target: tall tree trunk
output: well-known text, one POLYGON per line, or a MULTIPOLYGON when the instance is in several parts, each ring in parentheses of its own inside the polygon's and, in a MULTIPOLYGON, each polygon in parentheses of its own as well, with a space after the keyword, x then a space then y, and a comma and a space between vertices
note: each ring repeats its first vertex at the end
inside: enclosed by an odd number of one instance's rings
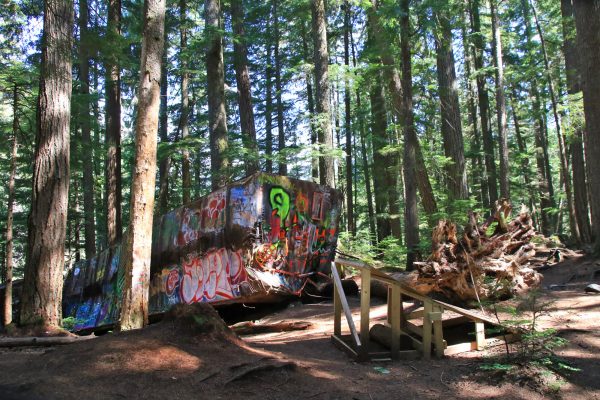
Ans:
MULTIPOLYGON (((377 239, 377 233, 375 223, 375 215, 371 183, 370 168, 368 158, 366 129, 365 124, 365 115, 361 101, 360 91, 357 87, 356 92, 356 107, 358 118, 361 146, 361 152, 362 164, 364 173, 365 187, 367 198, 367 206, 368 222, 371 242, 377 239)), ((352 35, 350 35, 351 49, 352 50, 353 66, 356 70, 357 65, 355 44, 352 35)))
MULTIPOLYGON (((383 27, 381 26, 376 12, 377 0, 372 0, 373 8, 369 16, 373 29, 374 37, 381 48, 379 52, 382 64, 385 66, 384 71, 393 100, 394 112, 403 120, 404 95, 400 76, 395 66, 392 50, 389 45, 389 39, 384 35, 383 27)), ((421 195, 423 207, 429 216, 437 212, 437 206, 428 174, 418 137, 415 130, 411 129, 408 134, 412 135, 411 140, 415 147, 416 169, 416 180, 419 191, 421 195)))
MULTIPOLYGON (((161 143, 169 143, 168 130, 168 76, 167 65, 168 61, 167 57, 168 51, 168 36, 165 28, 163 55, 161 61, 160 94, 159 121, 158 135, 161 143)), ((169 175, 171 167, 171 157, 167 156, 160 160, 159 167, 159 184, 158 207, 159 214, 162 215, 169 211, 169 175)), ((184 204, 188 203, 184 201, 184 204)))
MULTIPOLYGON (((186 0, 179 0, 180 18, 180 47, 181 91, 181 112, 180 119, 181 139, 185 142, 189 135, 189 96, 188 92, 189 80, 188 64, 187 43, 187 17, 186 0)), ((186 144, 182 152, 182 204, 188 204, 191 200, 191 189, 192 187, 190 165, 190 154, 186 144)))
POLYGON ((225 185, 229 179, 228 139, 226 109, 225 105, 223 48, 220 21, 221 11, 220 0, 205 0, 206 31, 209 41, 206 57, 207 71, 207 88, 209 123, 210 146, 211 152, 211 180, 213 190, 225 185))
POLYGON ((288 161, 285 155, 285 150, 286 146, 285 141, 284 114, 282 96, 283 87, 281 77, 282 70, 281 65, 281 58, 279 49, 280 41, 279 19, 278 8, 278 0, 272 0, 273 8, 274 53, 275 73, 276 103, 277 126, 278 128, 278 174, 283 176, 287 175, 287 165, 288 161))
POLYGON ((331 154, 333 138, 330 119, 329 104, 330 91, 328 73, 328 66, 329 60, 327 40, 327 26, 324 0, 311 0, 312 23, 313 27, 314 56, 316 89, 316 106, 317 120, 316 127, 318 140, 321 151, 326 154, 320 156, 319 161, 320 183, 331 187, 335 187, 335 174, 333 157, 331 154))
MULTIPOLYGON (((121 103, 120 70, 118 57, 112 55, 107 57, 106 64, 106 140, 107 146, 106 169, 106 201, 107 207, 106 212, 107 238, 109 246, 113 246, 120 241, 122 234, 122 214, 121 210, 122 200, 121 147, 121 103)), ((107 37, 117 39, 121 34, 121 0, 108 0, 108 20, 107 37)))
POLYGON ((485 47, 481 27, 479 8, 480 8, 480 0, 473 0, 470 8, 471 14, 471 27, 475 52, 475 71, 477 74, 477 86, 483 144, 485 166, 487 179, 487 188, 489 204, 484 204, 484 208, 489 208, 498 199, 497 178, 496 168, 494 158, 494 147, 492 134, 489 122, 489 98, 486 86, 483 62, 483 52, 485 47))
MULTIPOLYGON (((437 26, 435 38, 438 82, 440 99, 441 123, 441 129, 444 145, 445 156, 452 161, 446 165, 447 181, 450 204, 455 200, 463 200, 468 198, 468 193, 464 145, 458 91, 458 83, 456 77, 454 55, 452 45, 452 33, 448 10, 442 9, 434 13, 437 20, 437 26)), ((442 7, 448 7, 445 3, 442 7)))
POLYGON ((373 180, 375 196, 375 204, 377 232, 377 237, 379 241, 391 235, 391 227, 390 214, 388 209, 389 203, 389 192, 386 185, 387 181, 388 157, 385 156, 382 151, 388 144, 387 135, 387 119, 385 107, 385 98, 381 81, 381 77, 378 73, 371 87, 370 92, 371 114, 371 126, 373 153, 373 167, 374 171, 373 180))
MULTIPOLYGON (((310 139, 312 148, 314 149, 317 143, 317 136, 315 126, 314 127, 315 110, 313 92, 313 75, 310 73, 306 73, 306 82, 307 102, 310 121, 309 123, 310 133, 310 139)), ((304 22, 302 22, 301 27, 302 32, 303 58, 305 62, 309 62, 309 53, 307 35, 307 29, 304 22)), ((313 181, 317 181, 319 177, 319 158, 313 155, 311 158, 311 174, 313 181)))
POLYGON ((144 24, 142 42, 142 51, 138 97, 138 111, 135 128, 135 160, 131 192, 130 221, 128 232, 121 254, 125 280, 119 328, 125 330, 140 328, 148 324, 148 301, 150 277, 150 266, 156 166, 157 135, 160 100, 161 66, 164 47, 165 11, 165 0, 146 0, 144 4, 144 24))
MULTIPOLYGON (((535 76, 531 82, 531 94, 534 119, 534 124, 536 155, 536 163, 538 171, 538 187, 540 198, 540 225, 542 233, 548 236, 552 234, 553 228, 552 219, 549 210, 555 206, 551 171, 549 167, 547 144, 547 140, 545 130, 546 125, 544 119, 545 110, 542 107, 539 90, 535 76)), ((529 6, 526 0, 522 0, 521 4, 525 23, 525 35, 528 47, 532 49, 532 30, 530 25, 529 6)))
MULTIPOLYGON (((591 227, 589 219, 588 193, 585 166, 585 162, 583 152, 583 129, 578 126, 574 130, 570 148, 572 169, 574 213, 580 236, 579 238, 582 243, 591 243, 591 227)), ((563 49, 565 61, 568 95, 573 96, 579 94, 581 90, 577 51, 575 43, 575 31, 573 7, 572 0, 561 0, 561 4, 563 31, 563 49)))
MULTIPOLYGON (((90 122, 89 57, 87 49, 89 45, 88 32, 88 4, 87 0, 79 0, 79 21, 80 35, 79 58, 79 69, 81 84, 82 103, 80 106, 80 120, 82 135, 82 147, 86 149, 92 149, 90 122)), ((90 151, 90 156, 82 157, 83 181, 83 197, 85 232, 85 242, 84 246, 86 258, 91 258, 96 252, 95 218, 94 183, 94 176, 93 153, 90 151)))
POLYGON ((561 177, 566 195, 571 233, 571 234, 578 242, 580 239, 580 235, 575 214, 575 208, 573 200, 572 189, 569 172, 568 162, 564 137, 562 133, 561 124, 558 108, 558 102, 552 79, 547 51, 545 43, 545 37, 541 28, 533 1, 532 0, 531 6, 537 31, 540 38, 547 81, 550 94, 554 120, 556 128, 557 138, 559 145, 559 153, 561 177))
POLYGON ((349 2, 346 0, 344 3, 344 61, 347 71, 345 81, 344 95, 345 113, 345 135, 346 141, 345 145, 346 159, 346 200, 348 229, 353 236, 356 235, 356 229, 354 215, 353 188, 353 176, 352 155, 353 151, 352 144, 352 139, 353 135, 351 121, 351 91, 350 82, 348 78, 348 73, 350 66, 350 42, 349 38, 351 33, 351 11, 349 2))
POLYGON ((265 100, 265 140, 266 172, 271 173, 273 172, 273 142, 272 123, 273 97, 272 99, 273 82, 272 78, 273 74, 272 57, 271 12, 269 11, 266 30, 266 57, 265 82, 266 97, 265 100))
POLYGON ((407 249, 407 262, 406 269, 411 271, 414 267, 413 263, 418 258, 419 231, 417 199, 416 164, 416 149, 418 145, 414 124, 412 89, 411 55, 409 46, 410 40, 410 31, 409 6, 410 0, 400 0, 400 6, 402 13, 400 20, 401 42, 402 75, 404 140, 404 157, 403 168, 405 203, 405 241, 407 249))
MULTIPOLYGON (((525 141, 522 136, 520 126, 517 114, 517 103, 515 91, 513 89, 513 93, 512 97, 509 95, 511 99, 511 104, 513 119, 515 130, 515 135, 517 140, 517 144, 520 154, 527 154, 527 147, 525 141)), ((531 183, 529 163, 529 157, 523 157, 521 163, 521 168, 522 174, 526 188, 531 188, 531 183)), ((534 201, 533 196, 529 196, 528 202, 531 212, 535 220, 535 214, 534 201)))
POLYGON ((50 327, 60 327, 62 320, 61 310, 64 262, 64 248, 66 232, 70 169, 69 156, 70 152, 69 131, 72 82, 71 63, 73 20, 73 1, 45 0, 44 5, 42 52, 38 106, 36 144, 34 157, 32 201, 29 219, 27 258, 21 301, 21 324, 41 323, 50 327))
POLYGON ((489 199, 487 199, 488 191, 485 189, 487 184, 483 172, 484 165, 481 156, 481 139, 478 127, 476 96, 475 90, 476 84, 472 76, 473 52, 473 47, 471 41, 467 38, 466 22, 461 25, 463 44, 465 55, 465 73, 467 92, 467 101, 469 112, 469 119, 472 126, 472 143, 470 148, 473 178, 471 185, 472 190, 476 182, 480 189, 471 191, 479 197, 481 204, 489 204, 489 199))
POLYGON ((600 62, 600 0, 573 0, 577 33, 577 44, 579 52, 581 80, 583 95, 586 126, 584 137, 586 162, 590 195, 591 217, 594 240, 594 248, 596 253, 600 253, 600 80, 597 73, 597 68, 600 62))
POLYGON ((499 177, 500 185, 500 196, 506 199, 510 199, 510 188, 509 169, 508 165, 509 159, 509 155, 507 135, 508 130, 507 123, 506 102, 504 88, 504 73, 500 22, 498 14, 497 0, 490 0, 491 16, 492 21, 494 64, 495 68, 496 110, 498 131, 500 175, 499 177))
POLYGON ((6 259, 3 279, 4 281, 3 318, 2 324, 6 326, 12 322, 12 297, 14 260, 13 253, 13 212, 14 206, 15 184, 17 161, 17 155, 18 145, 17 136, 19 128, 18 105, 18 86, 15 84, 13 91, 13 123, 11 161, 11 166, 8 184, 7 219, 6 220, 6 259))
MULTIPOLYGON (((93 154, 94 166, 94 173, 96 177, 105 176, 105 171, 104 167, 105 159, 105 147, 102 141, 102 134, 104 133, 100 128, 98 121, 100 121, 100 113, 99 100, 98 96, 94 96, 93 100, 91 104, 93 120, 98 122, 94 125, 93 134, 94 150, 93 154)), ((102 251, 107 246, 106 225, 106 218, 105 214, 106 208, 106 200, 104 187, 100 191, 95 183, 94 185, 96 232, 97 235, 96 240, 99 247, 96 252, 102 251)), ((100 71, 98 58, 92 61, 92 72, 94 93, 99 93, 99 79, 100 71)), ((96 16, 94 26, 97 26, 97 21, 98 17, 96 16)))
POLYGON ((234 45, 234 60, 238 93, 238 99, 242 139, 244 147, 248 154, 245 162, 247 175, 253 174, 259 170, 258 159, 258 148, 256 138, 256 133, 251 91, 251 87, 248 67, 246 37, 244 26, 244 15, 243 0, 231 0, 231 12, 233 31, 235 36, 234 45))

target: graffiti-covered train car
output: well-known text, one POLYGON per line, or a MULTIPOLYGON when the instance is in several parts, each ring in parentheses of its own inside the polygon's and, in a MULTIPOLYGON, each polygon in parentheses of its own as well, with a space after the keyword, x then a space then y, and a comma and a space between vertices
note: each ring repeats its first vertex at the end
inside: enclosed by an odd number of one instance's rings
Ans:
MULTIPOLYGON (((309 277, 320 272, 328 272, 328 266, 334 255, 337 241, 337 231, 342 199, 339 191, 310 182, 263 173, 258 173, 219 189, 204 197, 155 219, 153 237, 149 310, 151 314, 159 314, 178 303, 208 302, 216 304, 265 300, 271 294, 300 294, 309 277)), ((75 318, 74 330, 94 329, 112 325, 118 321, 121 295, 124 284, 124 270, 120 261, 120 245, 99 253, 96 257, 75 264, 67 276, 64 287, 63 304, 64 316, 75 318)))

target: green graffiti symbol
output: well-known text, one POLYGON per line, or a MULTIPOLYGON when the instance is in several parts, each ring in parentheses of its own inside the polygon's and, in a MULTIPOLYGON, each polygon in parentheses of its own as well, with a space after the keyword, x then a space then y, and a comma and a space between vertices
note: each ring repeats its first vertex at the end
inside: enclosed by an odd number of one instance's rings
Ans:
POLYGON ((279 187, 273 187, 270 192, 270 201, 272 209, 276 210, 276 214, 280 217, 281 226, 284 226, 284 222, 289 213, 290 209, 290 199, 289 195, 283 188, 279 187))

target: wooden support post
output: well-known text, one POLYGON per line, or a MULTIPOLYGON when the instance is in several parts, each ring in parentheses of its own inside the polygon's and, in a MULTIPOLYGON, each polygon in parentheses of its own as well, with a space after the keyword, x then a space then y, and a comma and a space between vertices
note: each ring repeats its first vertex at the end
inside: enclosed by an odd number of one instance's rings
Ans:
POLYGON ((362 354, 368 356, 369 346, 370 311, 370 295, 371 275, 371 271, 367 268, 361 270, 361 310, 360 333, 360 337, 362 344, 362 354))
POLYGON ((434 312, 430 313, 430 316, 433 322, 433 331, 434 337, 435 351, 436 357, 440 358, 444 356, 445 346, 443 336, 443 330, 442 321, 443 309, 438 306, 434 306, 434 312))
POLYGON ((486 343, 485 334, 484 323, 482 322, 476 322, 475 325, 476 343, 476 347, 479 351, 484 349, 486 343))
POLYGON ((390 289, 388 292, 388 311, 388 319, 390 322, 392 330, 391 355, 393 359, 399 358, 401 334, 401 297, 400 288, 396 285, 390 285, 390 289))
POLYGON ((423 331, 422 341, 423 345, 423 355, 424 359, 431 359, 432 332, 432 322, 430 318, 430 314, 432 311, 432 302, 427 299, 424 303, 423 331))
POLYGON ((392 306, 391 299, 393 295, 392 293, 392 289, 393 285, 388 285, 387 296, 387 321, 391 326, 392 322, 391 316, 392 314, 392 306))
MULTIPOLYGON (((340 293, 337 285, 334 283, 334 335, 339 336, 341 335, 341 320, 342 306, 340 297, 340 293)), ((335 268, 339 275, 339 272, 338 268, 335 263, 332 263, 332 270, 335 268)))

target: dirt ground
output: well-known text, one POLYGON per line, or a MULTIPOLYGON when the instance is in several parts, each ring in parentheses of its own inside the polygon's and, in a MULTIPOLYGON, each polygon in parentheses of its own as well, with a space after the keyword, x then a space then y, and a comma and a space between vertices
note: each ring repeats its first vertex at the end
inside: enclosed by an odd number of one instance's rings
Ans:
MULTIPOLYGON (((580 370, 561 377, 551 385, 538 385, 525 379, 499 380, 493 375, 480 368, 502 349, 494 348, 485 351, 464 353, 441 359, 356 363, 331 344, 330 337, 333 330, 332 305, 330 301, 314 304, 291 303, 288 307, 264 318, 259 322, 296 321, 311 321, 314 325, 308 330, 247 336, 241 339, 220 330, 210 333, 191 331, 176 321, 163 321, 142 330, 104 336, 75 344, 45 348, 0 348, 0 399, 117 399, 121 398, 160 399, 166 398, 189 399, 350 399, 365 400, 388 399, 536 399, 549 398, 572 399, 600 399, 600 294, 586 294, 583 289, 587 283, 600 278, 600 261, 573 255, 566 261, 544 268, 544 298, 555 300, 549 314, 541 318, 542 326, 556 328, 561 336, 569 340, 568 345, 557 351, 559 356, 580 370)), ((376 320, 385 314, 383 302, 374 302, 372 314, 376 320)), ((350 302, 358 321, 358 298, 351 298, 350 302)))

